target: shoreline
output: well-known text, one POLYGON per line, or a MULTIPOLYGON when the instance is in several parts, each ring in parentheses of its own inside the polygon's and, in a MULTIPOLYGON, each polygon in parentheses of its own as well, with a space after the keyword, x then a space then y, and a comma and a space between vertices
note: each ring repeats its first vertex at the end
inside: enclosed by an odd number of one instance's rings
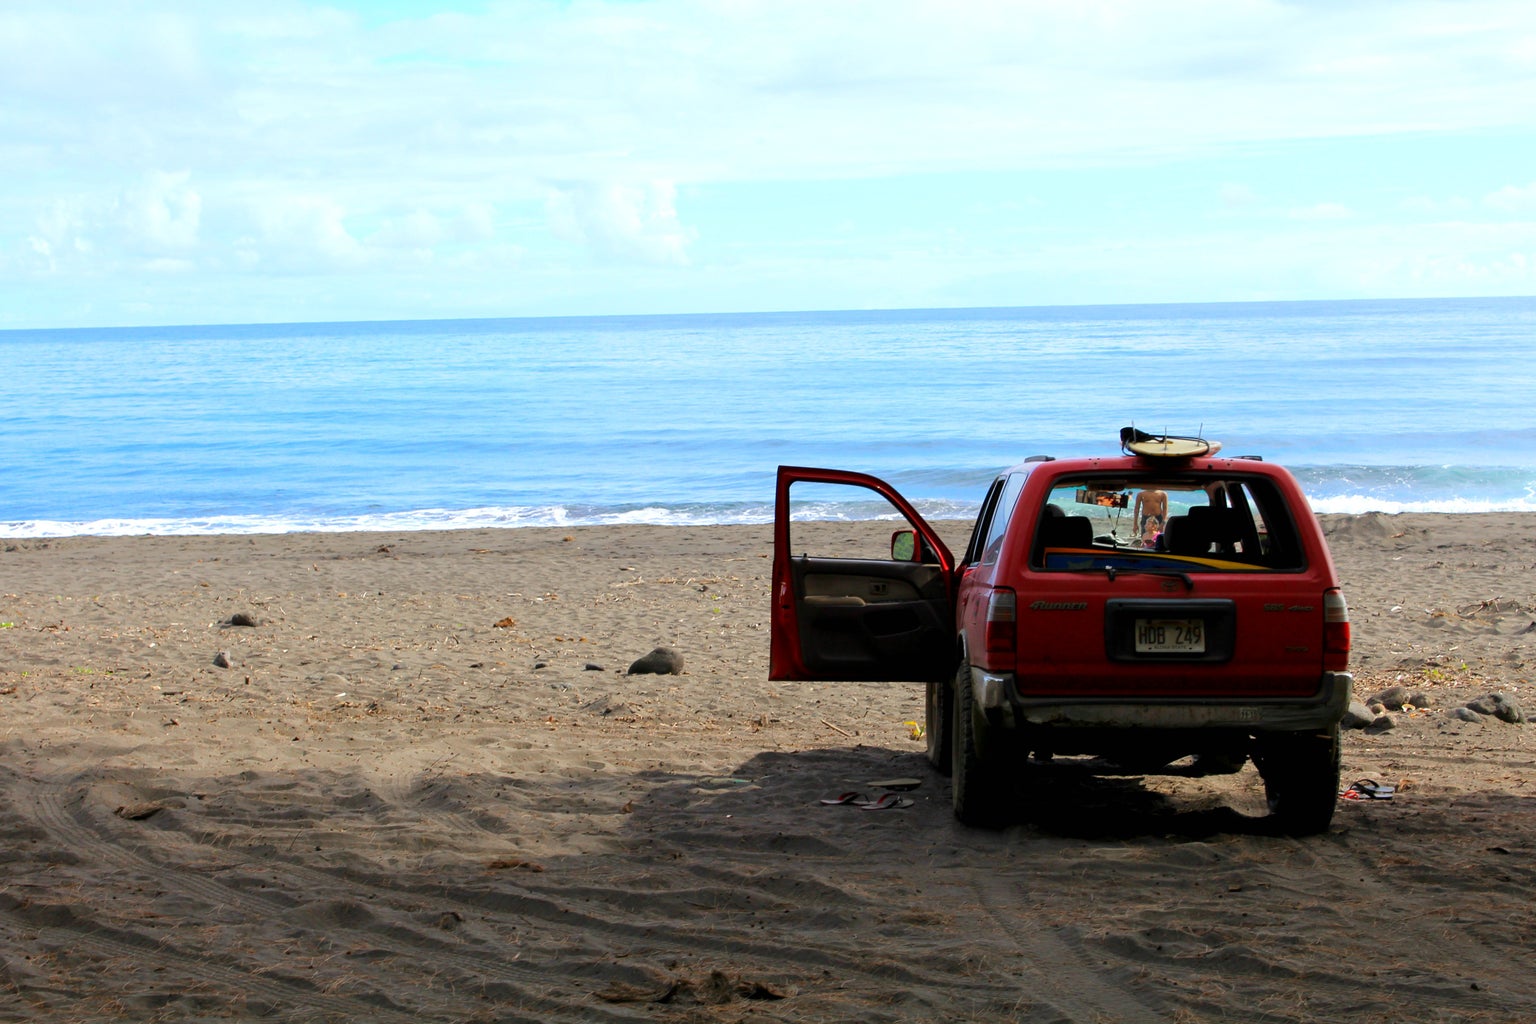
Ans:
MULTIPOLYGON (((0 544, 28 540, 60 540, 75 537, 94 537, 120 539, 156 537, 266 537, 317 534, 384 533, 427 533, 489 530, 625 528, 629 527, 722 528, 772 526, 772 506, 761 502, 741 502, 742 508, 764 510, 743 512, 740 517, 722 521, 716 513, 699 513, 658 505, 648 505, 566 519, 566 506, 532 506, 511 511, 530 515, 527 522, 507 522, 509 509, 469 509, 451 512, 438 509, 341 517, 313 522, 248 515, 236 515, 174 519, 126 519, 119 517, 85 521, 21 520, 0 524, 0 544), (211 522, 231 527, 226 529, 204 529, 175 524, 199 524, 211 522), (35 532, 56 527, 73 528, 63 532, 35 532), (634 518, 648 512, 655 512, 654 519, 634 518), (691 520, 684 517, 697 514, 700 518, 691 520), (262 525, 248 528, 253 520, 262 525), (284 523, 297 524, 282 529, 284 523)), ((1536 508, 1408 508, 1385 509, 1364 507, 1314 513, 1321 518, 1369 516, 1536 516, 1536 508)), ((1365 499, 1348 497, 1330 501, 1366 505, 1365 499)), ((946 521, 949 517, 937 514, 929 517, 932 523, 946 521)), ((1412 507, 1423 503, 1397 502, 1389 504, 1412 507)), ((970 512, 961 521, 970 522, 975 516, 970 512)), ((1515 500, 1530 505, 1529 497, 1515 500)))

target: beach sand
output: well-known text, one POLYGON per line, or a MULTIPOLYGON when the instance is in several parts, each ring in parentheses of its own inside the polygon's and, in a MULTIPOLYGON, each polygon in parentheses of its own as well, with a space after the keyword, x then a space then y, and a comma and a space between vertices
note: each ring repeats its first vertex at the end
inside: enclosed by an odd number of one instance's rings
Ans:
MULTIPOLYGON (((1344 775, 1398 785, 1395 800, 1343 802, 1328 834, 1298 841, 1269 834, 1255 769, 1224 777, 1062 781, 1037 821, 993 833, 954 822, 947 781, 929 769, 907 723, 923 718, 918 686, 768 682, 770 535, 769 527, 622 527, 451 532, 0 541, 0 1021, 277 1019, 300 1021, 1522 1021, 1536 1018, 1536 809, 1532 726, 1454 720, 1447 709, 1495 690, 1536 705, 1536 514, 1323 517, 1352 611, 1359 696, 1399 682, 1427 693, 1429 709, 1391 714, 1394 729, 1346 734, 1344 775), (877 812, 818 800, 901 775, 921 780, 910 807, 877 812), (682 653, 684 674, 625 676, 627 665, 660 644, 682 653)), ((829 545, 853 527, 821 525, 829 545)))

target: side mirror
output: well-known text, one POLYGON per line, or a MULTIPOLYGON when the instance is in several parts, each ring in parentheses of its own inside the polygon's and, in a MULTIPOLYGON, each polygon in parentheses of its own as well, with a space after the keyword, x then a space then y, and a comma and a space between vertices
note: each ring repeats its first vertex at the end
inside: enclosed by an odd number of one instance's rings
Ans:
POLYGON ((919 548, 916 531, 911 529, 904 529, 893 532, 891 539, 891 556, 894 561, 914 562, 919 560, 918 552, 919 548))

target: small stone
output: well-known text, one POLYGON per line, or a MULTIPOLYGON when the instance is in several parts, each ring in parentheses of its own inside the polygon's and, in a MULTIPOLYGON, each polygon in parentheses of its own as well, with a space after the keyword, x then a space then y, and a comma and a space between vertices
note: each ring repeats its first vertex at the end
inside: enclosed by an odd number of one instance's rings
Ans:
POLYGON ((256 627, 261 625, 261 620, 252 614, 245 612, 239 612, 232 615, 227 621, 227 625, 234 627, 256 627))
POLYGON ((629 666, 626 675, 645 674, 678 675, 683 672, 683 658, 675 649, 668 647, 657 647, 646 655, 638 659, 629 666))
POLYGON ((1366 727, 1366 731, 1373 733, 1379 733, 1390 731, 1396 727, 1397 723, 1395 718, 1389 715, 1382 715, 1377 717, 1366 727))
POLYGON ((593 662, 589 662, 584 665, 584 671, 594 671, 598 672, 605 671, 602 665, 593 662))
POLYGON ((1389 710, 1400 710, 1405 703, 1411 703, 1406 686, 1396 685, 1383 690, 1370 699, 1370 703, 1379 703, 1389 710))
POLYGON ((144 820, 158 813, 164 809, 163 805, 157 803, 141 802, 117 807, 114 814, 127 820, 144 820))
POLYGON ((1376 714, 1360 700, 1352 700, 1349 705, 1341 722, 1341 727, 1345 729, 1363 729, 1370 725, 1376 718, 1376 714))
POLYGON ((1510 724, 1523 724, 1526 720, 1523 710, 1515 699, 1497 691, 1467 703, 1466 707, 1480 714, 1490 715, 1510 724))
POLYGON ((1453 709, 1450 713, 1451 717, 1461 721, 1472 722, 1481 722, 1484 717, 1471 709, 1464 706, 1453 709))
POLYGON ((217 667, 226 669, 232 667, 233 663, 230 654, 226 651, 218 651, 211 662, 217 667))
POLYGON ((1409 693, 1406 702, 1416 708, 1426 708, 1433 706, 1433 700, 1427 692, 1422 690, 1416 690, 1409 693))

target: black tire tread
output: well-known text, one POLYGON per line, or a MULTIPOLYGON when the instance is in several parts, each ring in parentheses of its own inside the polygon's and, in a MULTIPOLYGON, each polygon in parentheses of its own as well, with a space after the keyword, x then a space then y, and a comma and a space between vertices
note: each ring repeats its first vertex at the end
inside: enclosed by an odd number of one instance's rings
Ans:
POLYGON ((1341 767, 1339 727, 1335 726, 1328 731, 1270 735, 1260 739, 1258 760, 1272 819, 1284 833, 1294 836, 1316 835, 1328 829, 1336 807, 1341 767))
POLYGON ((1012 816, 1005 785, 1003 759, 997 756, 997 750, 987 750, 979 740, 978 730, 984 728, 969 681, 969 665, 962 663, 953 688, 952 703, 954 714, 952 742, 952 791, 954 815, 964 825, 985 828, 998 828, 1009 823, 1012 816))

